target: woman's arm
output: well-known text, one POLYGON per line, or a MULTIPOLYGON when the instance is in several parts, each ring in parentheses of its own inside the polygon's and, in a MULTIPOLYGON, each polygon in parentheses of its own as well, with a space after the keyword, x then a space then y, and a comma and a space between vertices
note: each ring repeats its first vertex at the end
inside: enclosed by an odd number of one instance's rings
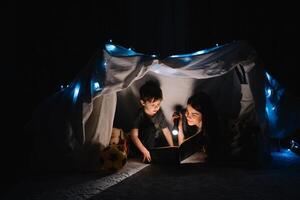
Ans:
POLYGON ((184 134, 183 133, 182 126, 179 126, 178 129, 179 129, 178 134, 178 144, 179 146, 183 143, 184 139, 184 134))

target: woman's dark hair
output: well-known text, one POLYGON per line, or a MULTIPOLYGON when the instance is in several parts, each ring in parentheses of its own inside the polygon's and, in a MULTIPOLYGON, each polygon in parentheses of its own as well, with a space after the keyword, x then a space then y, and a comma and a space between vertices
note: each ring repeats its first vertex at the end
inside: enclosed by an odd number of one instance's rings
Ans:
POLYGON ((192 106, 197 111, 202 113, 203 119, 203 128, 205 131, 206 136, 207 152, 209 160, 214 162, 218 159, 220 159, 223 151, 221 141, 224 141, 223 140, 220 135, 219 131, 219 127, 217 113, 214 107, 211 99, 206 93, 200 92, 193 95, 188 99, 187 104, 192 106))
POLYGON ((196 110, 201 113, 204 113, 206 110, 206 105, 207 107, 210 103, 210 100, 208 95, 202 92, 195 94, 190 97, 189 98, 187 102, 188 105, 190 105, 196 110))
POLYGON ((162 100, 163 98, 162 91, 159 84, 156 82, 152 80, 148 80, 144 85, 142 85, 139 91, 140 95, 140 99, 144 101, 150 101, 150 102, 154 100, 162 100))

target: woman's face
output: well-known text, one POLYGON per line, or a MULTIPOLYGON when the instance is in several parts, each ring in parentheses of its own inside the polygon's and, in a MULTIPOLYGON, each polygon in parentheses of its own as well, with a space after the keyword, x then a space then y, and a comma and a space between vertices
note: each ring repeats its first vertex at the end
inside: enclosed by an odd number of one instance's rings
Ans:
POLYGON ((193 108, 192 106, 188 104, 187 107, 185 115, 186 116, 188 125, 192 126, 193 125, 197 126, 198 127, 202 126, 201 125, 202 119, 202 113, 201 113, 193 108))

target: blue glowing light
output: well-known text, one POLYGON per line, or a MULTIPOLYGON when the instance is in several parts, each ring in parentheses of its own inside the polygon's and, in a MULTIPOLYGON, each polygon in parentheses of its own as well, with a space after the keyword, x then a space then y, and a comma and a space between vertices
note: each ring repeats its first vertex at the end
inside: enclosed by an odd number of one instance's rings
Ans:
POLYGON ((76 84, 75 88, 74 89, 73 98, 73 102, 76 102, 79 94, 80 88, 80 84, 76 84))
POLYGON ((268 122, 269 129, 271 134, 274 135, 279 136, 284 135, 284 130, 278 126, 279 118, 279 108, 281 101, 281 99, 284 93, 284 89, 268 72, 265 73, 267 82, 266 81, 265 90, 266 101, 265 108, 266 114, 268 122))
POLYGON ((103 61, 103 66, 106 70, 107 68, 107 61, 103 61))
POLYGON ((266 107, 265 107, 268 118, 268 120, 270 124, 270 125, 275 126, 278 120, 277 110, 275 105, 272 104, 268 98, 266 101, 266 107))
POLYGON ((116 46, 111 44, 107 44, 106 47, 108 51, 114 51, 116 48, 116 46))
POLYGON ((114 56, 140 56, 144 54, 138 53, 134 51, 130 48, 128 49, 121 46, 110 44, 106 44, 105 47, 108 53, 114 56))
POLYGON ((101 89, 99 82, 95 82, 94 81, 93 86, 94 91, 100 91, 101 89))
POLYGON ((290 144, 291 148, 290 146, 291 149, 295 148, 298 149, 299 147, 299 145, 296 141, 292 140, 291 140, 290 144))
POLYGON ((266 76, 268 81, 271 82, 272 80, 272 78, 269 73, 265 72, 266 76))
POLYGON ((294 159, 297 159, 298 158, 296 154, 292 151, 289 149, 283 149, 279 152, 273 152, 272 155, 280 159, 282 159, 282 161, 286 161, 294 159))
POLYGON ((265 93, 267 98, 271 97, 272 93, 272 90, 270 88, 266 87, 265 89, 265 93))
POLYGON ((272 98, 273 93, 272 90, 275 87, 273 79, 267 72, 265 73, 268 81, 268 85, 265 86, 265 90, 266 102, 265 109, 267 114, 268 120, 271 126, 275 126, 278 119, 276 107, 276 103, 278 103, 276 100, 274 103, 274 98, 272 98))

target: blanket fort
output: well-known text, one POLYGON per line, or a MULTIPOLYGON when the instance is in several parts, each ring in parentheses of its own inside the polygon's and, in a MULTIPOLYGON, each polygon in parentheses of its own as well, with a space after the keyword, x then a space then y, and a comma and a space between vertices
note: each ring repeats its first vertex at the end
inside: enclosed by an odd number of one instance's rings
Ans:
POLYGON ((164 95, 161 107, 167 118, 171 130, 171 116, 176 105, 186 105, 187 98, 192 94, 202 90, 210 96, 217 110, 218 119, 215 123, 222 130, 217 135, 213 135, 214 141, 220 142, 221 151, 225 153, 224 157, 229 157, 233 159, 249 158, 253 160, 260 159, 268 155, 265 143, 266 136, 265 131, 266 124, 265 111, 265 73, 258 63, 256 51, 243 40, 230 43, 195 52, 190 54, 174 55, 161 59, 157 56, 139 53, 111 43, 106 44, 104 48, 97 52, 69 86, 51 96, 36 109, 29 128, 35 135, 35 141, 34 166, 38 168, 61 169, 94 169, 98 164, 99 152, 109 145, 113 127, 122 128, 126 133, 131 128, 133 119, 138 108, 138 89, 146 80, 155 79, 159 81, 164 95))

